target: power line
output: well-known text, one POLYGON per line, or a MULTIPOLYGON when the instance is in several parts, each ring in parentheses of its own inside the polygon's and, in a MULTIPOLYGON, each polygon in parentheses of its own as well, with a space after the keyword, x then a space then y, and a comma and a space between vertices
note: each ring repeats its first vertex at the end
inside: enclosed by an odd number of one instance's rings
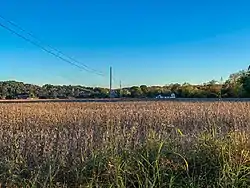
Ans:
MULTIPOLYGON (((96 72, 100 74, 103 74, 104 77, 106 75, 102 72, 92 68, 88 66, 87 65, 80 62, 70 56, 55 48, 47 44, 45 45, 47 46, 51 49, 64 56, 78 64, 80 64, 91 71, 96 72)), ((12 21, 9 20, 5 18, 1 15, 0 16, 1 20, 2 19, 13 26, 17 28, 23 32, 24 32, 28 35, 36 40, 40 43, 43 43, 38 37, 24 29, 23 28, 12 21)))
MULTIPOLYGON (((0 27, 4 28, 5 29, 26 41, 30 43, 48 53, 60 59, 65 62, 69 63, 69 64, 78 68, 85 71, 96 74, 100 76, 105 76, 104 74, 99 71, 96 70, 91 68, 86 65, 81 63, 73 58, 54 48, 48 45, 47 46, 53 50, 57 52, 58 53, 55 53, 50 50, 49 50, 42 45, 38 43, 33 41, 26 37, 20 34, 14 30, 5 25, 1 23, 0 22, 0 27), (68 59, 64 58, 57 54, 60 54, 68 58, 68 59), (71 60, 68 60, 69 58, 71 60), (81 65, 78 65, 79 64, 81 65)), ((22 28, 16 24, 6 19, 2 16, 0 14, 0 18, 4 20, 10 24, 14 26, 20 30, 24 32, 41 43, 43 43, 32 34, 26 31, 22 28)))

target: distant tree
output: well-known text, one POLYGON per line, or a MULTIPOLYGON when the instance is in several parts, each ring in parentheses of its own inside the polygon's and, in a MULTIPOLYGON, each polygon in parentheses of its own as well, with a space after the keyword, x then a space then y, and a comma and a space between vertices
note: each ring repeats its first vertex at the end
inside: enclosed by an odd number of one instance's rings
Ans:
MULTIPOLYGON (((134 97, 138 98, 145 97, 153 98, 158 95, 169 96, 173 93, 175 93, 177 97, 186 97, 190 98, 195 97, 201 98, 210 97, 250 97, 250 69, 246 71, 244 70, 231 74, 227 80, 223 83, 219 83, 215 80, 212 80, 202 85, 194 85, 187 83, 182 84, 176 83, 164 86, 151 86, 143 85, 139 86, 134 86, 130 88, 122 88, 121 92, 123 97, 134 97)), ((47 84, 40 86, 30 84, 26 84, 22 82, 10 81, 0 82, 0 99, 13 99, 17 98, 21 94, 27 94, 31 97, 46 98, 104 98, 109 97, 109 89, 105 88, 98 87, 94 88, 90 87, 67 85, 61 85, 63 86, 47 84)), ((120 90, 113 90, 116 94, 120 94, 120 90)))
POLYGON ((143 93, 140 87, 134 86, 130 88, 131 97, 136 98, 140 97, 144 94, 143 93))
POLYGON ((131 94, 130 89, 125 88, 123 89, 122 90, 122 96, 125 97, 131 97, 131 94))
POLYGON ((210 81, 205 85, 212 86, 213 86, 217 84, 219 82, 215 80, 212 80, 210 81))
POLYGON ((177 91, 177 92, 179 95, 179 97, 188 98, 192 98, 193 96, 193 91, 194 89, 192 85, 188 83, 184 83, 181 87, 180 85, 178 90, 177 91))
POLYGON ((242 84, 242 88, 244 89, 244 97, 250 97, 250 72, 248 72, 243 75, 241 77, 239 82, 242 84))
POLYGON ((174 83, 176 84, 170 84, 170 89, 172 93, 175 93, 177 97, 180 97, 181 95, 181 85, 178 83, 174 83))
POLYGON ((35 98, 36 97, 34 93, 30 92, 29 94, 29 98, 35 98))
POLYGON ((210 98, 217 98, 221 97, 221 95, 222 85, 217 83, 219 82, 215 80, 213 80, 209 81, 206 85, 205 83, 205 89, 207 93, 207 97, 210 98))
POLYGON ((142 92, 142 97, 143 97, 147 96, 148 92, 148 87, 145 85, 141 85, 140 88, 142 92))
POLYGON ((245 93, 244 95, 244 90, 242 86, 241 80, 241 76, 236 75, 238 76, 233 75, 233 76, 231 75, 227 81, 222 85, 221 93, 222 97, 231 98, 235 98, 244 97, 245 93))

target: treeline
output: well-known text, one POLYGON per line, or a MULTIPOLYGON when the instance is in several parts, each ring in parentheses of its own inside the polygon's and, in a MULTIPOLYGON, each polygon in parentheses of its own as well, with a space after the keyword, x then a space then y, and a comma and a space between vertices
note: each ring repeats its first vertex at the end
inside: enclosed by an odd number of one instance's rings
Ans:
MULTIPOLYGON (((231 75, 225 82, 221 83, 214 80, 200 85, 192 85, 188 83, 180 84, 177 83, 164 86, 145 86, 147 85, 128 87, 130 88, 115 89, 113 92, 113 97, 136 98, 153 98, 159 95, 164 96, 169 96, 173 93, 180 98, 220 98, 218 97, 227 98, 233 98, 250 97, 250 73, 247 71, 241 71, 231 75)), ((65 85, 60 86, 50 85, 48 84, 41 86, 29 84, 26 84, 22 82, 10 81, 0 82, 0 98, 3 99, 33 98, 48 99, 53 99, 57 98, 61 99, 78 98, 109 98, 109 89, 107 88, 90 87, 65 85)))

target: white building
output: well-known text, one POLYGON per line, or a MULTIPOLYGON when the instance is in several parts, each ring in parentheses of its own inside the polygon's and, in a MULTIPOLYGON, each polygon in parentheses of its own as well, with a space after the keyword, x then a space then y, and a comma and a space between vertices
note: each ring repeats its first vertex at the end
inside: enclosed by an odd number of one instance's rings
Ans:
POLYGON ((172 93, 170 97, 171 98, 176 98, 176 97, 175 93, 172 93))
POLYGON ((166 96, 158 95, 154 98, 159 99, 165 99, 172 98, 170 99, 176 98, 176 96, 173 92, 170 96, 166 96))

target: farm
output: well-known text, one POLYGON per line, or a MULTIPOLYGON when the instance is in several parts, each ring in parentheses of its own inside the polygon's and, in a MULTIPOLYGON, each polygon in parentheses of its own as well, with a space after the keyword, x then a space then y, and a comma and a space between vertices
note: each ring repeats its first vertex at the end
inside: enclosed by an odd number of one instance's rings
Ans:
POLYGON ((141 102, 124 102, 106 103, 102 102, 76 103, 32 103, 0 104, 0 180, 2 187, 117 187, 121 188, 132 187, 152 188, 157 187, 188 187, 192 188, 201 187, 250 187, 250 103, 246 102, 164 102, 141 102))

